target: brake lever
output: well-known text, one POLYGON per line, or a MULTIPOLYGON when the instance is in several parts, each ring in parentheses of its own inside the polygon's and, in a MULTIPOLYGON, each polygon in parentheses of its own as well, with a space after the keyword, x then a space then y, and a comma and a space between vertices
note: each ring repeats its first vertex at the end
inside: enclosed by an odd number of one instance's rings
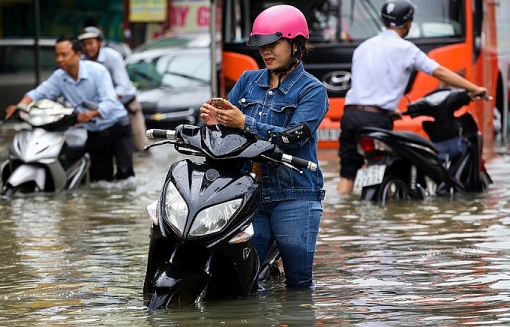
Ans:
POLYGON ((146 151, 153 147, 154 147, 167 144, 172 144, 174 143, 170 140, 161 140, 163 141, 158 141, 148 145, 144 146, 144 151, 146 151))
POLYGON ((492 101, 493 99, 493 97, 491 96, 475 96, 474 99, 477 100, 481 100, 492 101))
POLYGON ((270 162, 272 162, 278 164, 283 164, 284 166, 297 172, 301 175, 303 174, 303 170, 300 169, 286 162, 279 160, 277 160, 269 156, 263 154, 259 155, 270 162))
POLYGON ((301 175, 303 175, 303 170, 300 169, 292 165, 285 162, 281 162, 284 166, 297 172, 301 175))

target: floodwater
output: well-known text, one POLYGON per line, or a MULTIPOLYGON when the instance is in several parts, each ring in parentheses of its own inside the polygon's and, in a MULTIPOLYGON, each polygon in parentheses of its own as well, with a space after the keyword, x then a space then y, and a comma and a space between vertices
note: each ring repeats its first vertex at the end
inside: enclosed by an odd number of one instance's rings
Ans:
MULTIPOLYGON (((357 201, 356 195, 340 198, 335 190, 338 167, 335 151, 321 151, 320 156, 326 179, 326 197, 314 268, 316 289, 309 292, 290 292, 283 289, 281 280, 272 280, 266 291, 244 299, 206 302, 197 306, 151 312, 144 310, 142 295, 150 222, 144 208, 156 198, 170 163, 180 158, 170 146, 153 148, 151 157, 135 157, 136 180, 126 183, 101 183, 92 185, 89 189, 55 195, 22 198, 0 203, 0 326, 364 326, 506 326, 510 324, 510 158, 507 147, 501 145, 486 163, 494 182, 487 193, 382 206, 378 204, 357 201)), ((4 160, 13 134, 13 125, 0 125, 0 160, 4 160)))

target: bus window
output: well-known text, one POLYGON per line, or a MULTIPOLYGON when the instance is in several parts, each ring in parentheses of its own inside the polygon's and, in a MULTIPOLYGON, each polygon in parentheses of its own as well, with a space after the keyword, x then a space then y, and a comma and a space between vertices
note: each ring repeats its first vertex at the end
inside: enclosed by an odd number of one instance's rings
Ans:
MULTIPOLYGON (((310 30, 310 42, 315 43, 344 42, 361 41, 373 36, 385 29, 380 19, 380 10, 386 0, 358 1, 327 0, 305 1, 283 1, 300 9, 306 16, 310 30)), ((413 0, 417 8, 412 27, 407 38, 412 39, 446 37, 460 37, 464 34, 462 14, 463 1, 447 0, 413 0)), ((225 2, 226 11, 224 29, 224 43, 247 43, 253 21, 259 13, 268 7, 274 5, 276 1, 250 1, 233 0, 225 2)))
MULTIPOLYGON (((329 111, 321 127, 325 136, 321 138, 321 143, 328 147, 338 147, 338 134, 346 94, 350 88, 352 55, 359 44, 365 40, 385 30, 381 18, 381 8, 387 0, 307 0, 222 0, 223 6, 222 26, 223 30, 223 50, 248 56, 254 59, 261 68, 265 67, 257 48, 246 46, 253 22, 257 15, 268 7, 279 4, 293 5, 302 11, 307 20, 313 49, 309 56, 302 59, 306 70, 323 83, 328 93, 329 101, 329 111)), ((488 79, 497 71, 496 64, 489 60, 488 45, 494 38, 495 34, 491 32, 494 27, 484 22, 494 22, 494 14, 492 10, 486 10, 488 0, 411 0, 417 7, 409 33, 406 38, 442 65, 477 84, 490 87, 497 82, 488 79)), ((441 86, 437 80, 421 72, 414 72, 406 88, 405 95, 398 107, 403 111, 408 103, 441 86)), ((489 120, 492 103, 483 104, 476 102, 468 107, 480 122, 480 127, 485 134, 484 126, 492 126, 489 120)), ((419 121, 407 119, 395 122, 395 130, 409 130, 424 134, 419 121)))
POLYGON ((416 38, 447 37, 461 37, 464 33, 462 26, 463 22, 461 14, 463 12, 462 1, 440 0, 421 0, 413 2, 418 6, 414 19, 413 26, 415 30, 413 35, 408 36, 409 39, 416 38))

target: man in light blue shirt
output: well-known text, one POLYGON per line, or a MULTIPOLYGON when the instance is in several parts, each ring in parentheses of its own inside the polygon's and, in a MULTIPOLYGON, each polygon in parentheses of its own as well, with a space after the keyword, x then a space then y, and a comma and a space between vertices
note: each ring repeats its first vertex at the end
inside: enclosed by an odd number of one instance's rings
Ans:
POLYGON ((92 26, 88 26, 83 29, 77 37, 81 42, 83 47, 84 59, 97 62, 105 66, 110 74, 118 97, 128 111, 132 129, 134 150, 137 151, 144 151, 144 147, 149 145, 149 140, 146 135, 146 126, 141 105, 136 98, 136 89, 129 78, 122 55, 114 49, 102 46, 104 36, 102 32, 99 28, 92 26))
POLYGON ((411 75, 415 71, 422 71, 437 78, 446 84, 468 90, 473 97, 487 92, 486 88, 480 87, 468 81, 430 58, 413 43, 403 38, 409 33, 416 7, 409 0, 389 0, 383 6, 381 12, 382 20, 387 29, 383 32, 361 43, 353 53, 352 68, 352 85, 346 95, 344 113, 341 119, 340 150, 340 180, 336 189, 343 194, 348 194, 352 191, 357 170, 363 165, 364 159, 357 151, 357 135, 363 127, 376 127, 393 130, 393 120, 402 118, 401 112, 396 108, 404 94, 411 75))
MULTIPOLYGON (((115 156, 117 169, 115 177, 119 180, 134 176, 132 157, 132 148, 131 129, 127 113, 122 104, 118 99, 109 74, 105 67, 95 62, 81 60, 81 44, 75 37, 64 36, 57 39, 55 49, 55 59, 60 69, 56 70, 50 77, 36 88, 28 92, 18 104, 26 104, 41 99, 54 99, 62 95, 78 111, 77 122, 89 132, 85 150, 91 155, 90 181, 103 180, 114 180, 114 167, 113 156, 115 156), (82 105, 84 101, 92 101, 98 104, 98 109, 87 109, 82 105)), ((10 105, 6 111, 6 118, 11 117, 18 105, 10 105)))

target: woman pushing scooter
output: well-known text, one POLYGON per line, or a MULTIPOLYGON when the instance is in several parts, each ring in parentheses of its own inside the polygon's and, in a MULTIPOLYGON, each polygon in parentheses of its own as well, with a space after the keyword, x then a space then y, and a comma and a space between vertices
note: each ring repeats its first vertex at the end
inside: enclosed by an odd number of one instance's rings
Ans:
MULTIPOLYGON (((272 132, 279 132, 304 122, 309 126, 312 132, 311 136, 292 144, 280 144, 287 153, 317 163, 318 128, 328 109, 328 100, 325 87, 314 77, 304 70, 302 59, 307 53, 310 47, 307 41, 309 34, 305 17, 297 8, 287 5, 276 5, 265 10, 255 19, 248 46, 257 46, 267 68, 261 70, 244 72, 231 91, 229 101, 224 101, 222 110, 206 103, 201 108, 202 118, 208 125, 218 123, 228 127, 238 129, 262 139, 268 139, 272 132)), ((262 262, 275 240, 279 248, 285 273, 285 285, 290 288, 313 288, 312 269, 316 243, 322 211, 322 201, 324 196, 322 172, 319 167, 316 171, 306 171, 301 175, 282 166, 276 167, 266 164, 254 163, 244 168, 256 174, 261 184, 257 198, 258 211, 254 219, 255 233, 253 243, 262 262)))

